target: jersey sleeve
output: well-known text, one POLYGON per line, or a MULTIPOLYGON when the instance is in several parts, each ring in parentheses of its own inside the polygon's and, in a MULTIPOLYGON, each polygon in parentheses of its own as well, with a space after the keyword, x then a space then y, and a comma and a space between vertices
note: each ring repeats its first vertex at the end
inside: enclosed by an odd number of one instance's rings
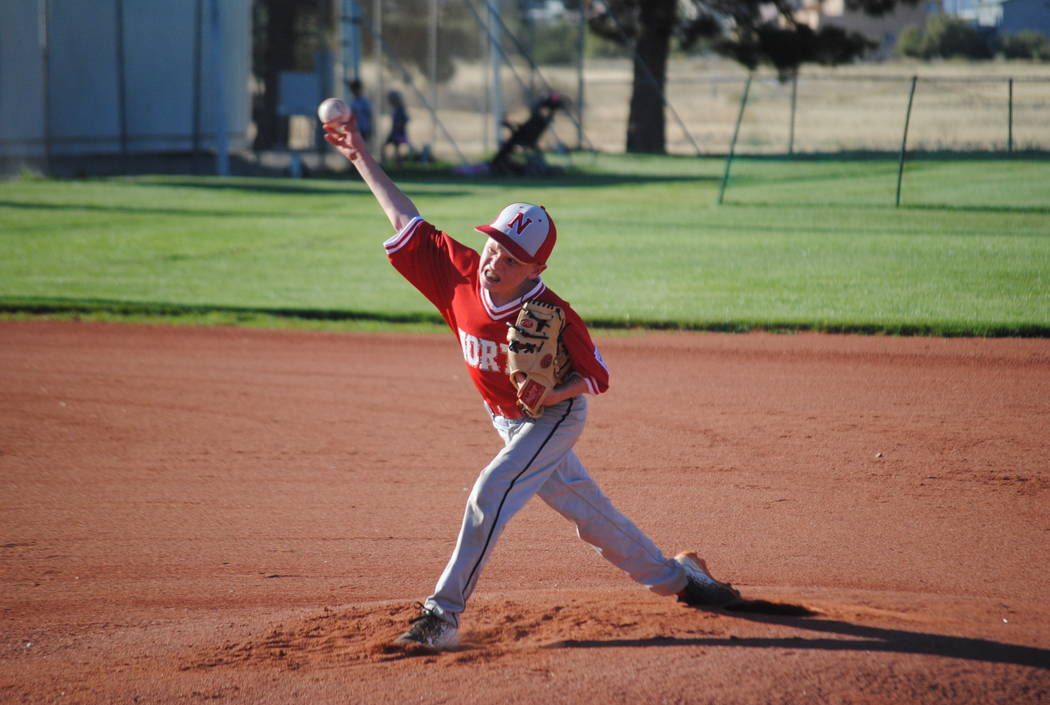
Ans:
POLYGON ((463 246, 422 218, 417 216, 391 238, 384 242, 384 247, 391 264, 436 307, 451 326, 451 302, 454 290, 471 266, 470 255, 473 251, 463 246))
POLYGON ((566 324, 562 336, 563 343, 572 362, 572 370, 586 382, 589 393, 596 395, 606 392, 609 387, 610 373, 597 347, 594 343, 584 322, 570 307, 566 312, 566 324))

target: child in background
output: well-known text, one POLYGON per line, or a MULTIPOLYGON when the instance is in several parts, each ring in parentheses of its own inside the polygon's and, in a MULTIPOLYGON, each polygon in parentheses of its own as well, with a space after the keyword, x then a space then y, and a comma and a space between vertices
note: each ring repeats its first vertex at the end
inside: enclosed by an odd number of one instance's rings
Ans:
POLYGON ((415 153, 407 136, 407 126, 409 119, 408 113, 404 106, 403 99, 398 91, 390 91, 387 96, 391 112, 391 128, 382 148, 384 154, 388 145, 392 146, 396 162, 400 165, 402 158, 401 149, 403 144, 407 149, 409 155, 415 153))

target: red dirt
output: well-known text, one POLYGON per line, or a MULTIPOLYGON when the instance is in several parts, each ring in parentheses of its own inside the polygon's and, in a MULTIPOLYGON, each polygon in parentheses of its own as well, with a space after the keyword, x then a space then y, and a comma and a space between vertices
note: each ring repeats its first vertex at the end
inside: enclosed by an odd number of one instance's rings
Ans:
POLYGON ((670 553, 694 548, 748 597, 810 608, 811 617, 694 611, 644 591, 597 557, 563 520, 537 500, 510 524, 465 616, 462 649, 436 655, 390 648, 416 601, 428 593, 451 550, 468 487, 500 443, 466 378, 452 336, 340 334, 34 321, 0 323, 0 703, 290 703, 1012 703, 1050 702, 1050 466, 1050 341, 699 334, 652 334, 598 338, 613 373, 613 390, 595 401, 578 453, 617 504, 670 553))

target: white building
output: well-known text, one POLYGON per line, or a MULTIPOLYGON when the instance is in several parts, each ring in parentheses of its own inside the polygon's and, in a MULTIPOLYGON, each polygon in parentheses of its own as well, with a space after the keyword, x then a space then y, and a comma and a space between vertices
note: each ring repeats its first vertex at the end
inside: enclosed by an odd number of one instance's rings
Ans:
POLYGON ((977 26, 994 29, 1001 34, 1013 34, 1027 30, 1036 30, 1050 38, 1050 4, 1045 0, 946 0, 945 7, 947 12, 972 22, 977 26))
POLYGON ((58 156, 210 151, 241 148, 246 144, 250 120, 251 0, 6 0, 0 3, 0 159, 47 158, 58 156))

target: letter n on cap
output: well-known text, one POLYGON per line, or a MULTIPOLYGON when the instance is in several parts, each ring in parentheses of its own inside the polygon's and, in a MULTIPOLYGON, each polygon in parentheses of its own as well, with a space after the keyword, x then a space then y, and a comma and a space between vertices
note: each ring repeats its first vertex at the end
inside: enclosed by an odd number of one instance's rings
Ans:
POLYGON ((508 224, 508 230, 513 227, 516 231, 518 235, 521 235, 526 228, 531 224, 532 220, 531 218, 525 218, 523 212, 518 212, 508 224))

